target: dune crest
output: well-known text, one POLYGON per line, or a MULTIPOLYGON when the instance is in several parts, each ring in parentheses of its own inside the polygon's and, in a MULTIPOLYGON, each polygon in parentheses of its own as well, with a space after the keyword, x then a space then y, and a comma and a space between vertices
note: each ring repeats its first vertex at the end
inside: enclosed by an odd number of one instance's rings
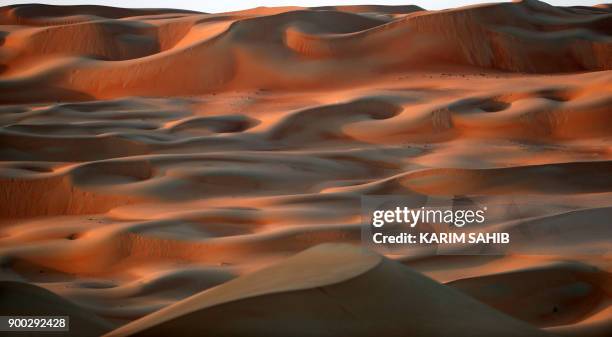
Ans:
MULTIPOLYGON (((315 336, 543 336, 608 337, 612 334, 610 225, 612 192, 612 6, 557 7, 531 0, 431 11, 415 6, 385 6, 265 7, 215 14, 168 9, 129 9, 95 6, 9 5, 0 9, 0 292, 11 293, 0 309, 24 311, 21 302, 42 307, 65 306, 79 327, 99 336, 174 335, 315 336), (439 255, 431 247, 382 256, 357 248, 362 239, 362 196, 398 195, 419 206, 431 197, 465 201, 475 197, 512 204, 507 217, 488 222, 485 231, 502 230, 518 238, 507 255, 439 255)), ((483 252, 478 245, 456 247, 455 253, 483 252)))
POLYGON ((435 68, 470 66, 506 71, 536 73, 555 73, 612 69, 612 41, 609 25, 612 14, 607 7, 579 8, 558 8, 532 0, 426 12, 417 8, 388 7, 378 16, 368 15, 366 7, 291 9, 269 14, 252 11, 236 12, 232 15, 156 10, 118 10, 102 7, 81 7, 69 8, 29 5, 8 6, 0 10, 3 23, 14 25, 2 34, 3 63, 0 74, 1 102, 51 101, 60 97, 82 100, 86 97, 111 98, 126 95, 191 95, 223 91, 265 88, 286 90, 317 87, 322 83, 334 86, 345 85, 374 72, 384 76, 391 69, 416 70, 424 67, 435 68), (73 13, 87 13, 75 19, 56 22, 73 13), (40 64, 45 59, 45 66, 32 71, 32 64, 40 64), (30 87, 40 82, 34 95, 30 87))
POLYGON ((194 296, 149 316, 111 332, 105 336, 162 336, 179 330, 183 335, 197 336, 203 333, 218 336, 336 336, 342 335, 367 336, 374 334, 397 336, 408 334, 434 336, 452 334, 456 336, 486 336, 493 334, 500 336, 547 336, 548 334, 534 329, 481 304, 456 291, 435 282, 395 262, 375 256, 359 247, 332 245, 322 245, 307 250, 278 264, 234 280, 194 296), (445 324, 420 324, 433 318, 445 324), (200 326, 204 329, 184 330, 188 326, 200 326), (232 316, 232 321, 220 318, 232 316), (468 324, 471 319, 480 323, 468 324), (470 327, 469 331, 464 328, 467 323, 470 327), (369 296, 362 296, 367 291, 369 296), (242 322, 237 325, 234 320, 242 322))

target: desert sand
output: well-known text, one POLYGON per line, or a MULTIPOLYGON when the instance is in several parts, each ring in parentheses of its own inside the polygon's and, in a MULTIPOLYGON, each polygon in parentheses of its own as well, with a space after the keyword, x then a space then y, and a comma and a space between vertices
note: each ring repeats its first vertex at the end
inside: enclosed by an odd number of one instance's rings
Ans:
POLYGON ((71 315, 71 336, 612 336, 612 6, 555 7, 532 0, 431 11, 414 6, 363 6, 262 8, 215 14, 166 9, 126 9, 96 6, 12 5, 0 9, 0 315, 71 315), (409 197, 483 195, 500 199, 516 197, 524 213, 498 227, 514 233, 539 233, 538 240, 518 244, 513 252, 502 255, 441 255, 418 251, 403 255, 381 255, 360 247, 361 196, 394 194, 409 197))

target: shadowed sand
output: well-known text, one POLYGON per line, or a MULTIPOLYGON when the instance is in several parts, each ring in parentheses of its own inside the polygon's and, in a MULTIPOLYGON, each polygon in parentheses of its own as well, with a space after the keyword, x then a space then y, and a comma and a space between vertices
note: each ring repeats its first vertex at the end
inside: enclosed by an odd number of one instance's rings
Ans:
POLYGON ((212 14, 166 9, 127 9, 93 6, 12 5, 0 9, 0 292, 13 294, 0 301, 3 314, 38 307, 41 314, 60 306, 72 317, 76 335, 341 336, 608 336, 612 334, 610 228, 612 213, 612 11, 610 6, 555 7, 529 0, 434 11, 412 6, 362 6, 257 8, 238 12, 212 14), (513 253, 499 256, 435 255, 423 250, 385 257, 360 250, 361 196, 392 194, 419 201, 428 196, 485 196, 499 201, 514 198, 521 212, 491 226, 519 236, 537 232, 537 240, 515 242, 513 253))
POLYGON ((19 282, 4 281, 0 281, 0 315, 7 316, 70 316, 70 327, 69 331, 61 334, 68 336, 94 336, 102 334, 111 329, 112 324, 83 309, 48 291, 35 286, 19 282))

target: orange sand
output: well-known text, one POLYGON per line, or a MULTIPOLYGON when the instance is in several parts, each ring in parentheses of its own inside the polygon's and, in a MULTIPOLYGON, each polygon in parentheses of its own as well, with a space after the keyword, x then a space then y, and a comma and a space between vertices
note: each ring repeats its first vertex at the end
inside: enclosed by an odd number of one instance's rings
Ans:
POLYGON ((260 8, 218 15, 174 10, 143 10, 88 6, 17 5, 0 8, 0 314, 69 314, 75 336, 329 336, 612 336, 612 255, 579 254, 587 247, 610 247, 611 237, 593 234, 611 225, 612 211, 612 12, 611 6, 560 8, 532 0, 428 12, 414 6, 365 6, 260 8), (360 196, 385 194, 420 195, 541 195, 552 208, 531 210, 533 219, 505 224, 519 231, 536 230, 554 223, 580 233, 564 245, 547 247, 547 255, 463 256, 382 256, 360 250, 360 196))

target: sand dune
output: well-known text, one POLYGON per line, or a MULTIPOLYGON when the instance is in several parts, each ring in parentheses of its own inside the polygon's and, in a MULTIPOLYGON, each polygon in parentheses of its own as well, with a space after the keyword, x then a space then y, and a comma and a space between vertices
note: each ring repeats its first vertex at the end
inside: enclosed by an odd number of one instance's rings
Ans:
POLYGON ((126 9, 96 6, 13 5, 0 8, 0 274, 3 312, 62 307, 73 317, 75 335, 182 335, 343 336, 347 335, 484 336, 609 336, 612 332, 610 240, 612 135, 612 11, 609 5, 563 7, 528 0, 432 11, 413 6, 354 6, 261 8, 216 14, 167 9, 126 9), (452 255, 438 255, 435 247, 382 256, 355 248, 361 241, 361 197, 394 194, 419 205, 429 198, 482 198, 487 201, 509 203, 519 210, 493 221, 486 231, 503 230, 519 238, 503 255, 462 255, 483 252, 478 245, 452 247, 452 255))
POLYGON ((509 273, 463 279, 449 283, 450 286, 472 295, 477 299, 515 317, 541 327, 570 324, 583 319, 592 315, 593 307, 605 308, 609 299, 610 274, 587 265, 565 263, 543 267, 516 271, 509 273), (482 289, 489 284, 494 284, 501 289, 507 289, 507 292, 494 289, 487 292, 482 289), (525 283, 523 279, 533 279, 534 282, 525 283), (523 301, 531 303, 526 305, 523 301))
MULTIPOLYGON (((244 11, 232 15, 164 12, 174 15, 154 16, 161 11, 123 10, 109 15, 109 8, 85 7, 83 13, 100 15, 60 25, 36 25, 39 15, 47 7, 15 6, 2 9, 4 20, 8 25, 27 17, 26 25, 9 26, 3 37, 4 70, 0 80, 2 102, 52 101, 57 97, 67 96, 72 99, 109 98, 131 95, 178 95, 201 94, 223 90, 309 88, 321 87, 321 83, 339 85, 356 82, 370 73, 391 74, 395 71, 468 65, 500 70, 535 73, 563 72, 610 69, 609 10, 600 7, 590 10, 556 8, 536 1, 521 2, 480 6, 433 12, 408 10, 401 7, 388 9, 408 15, 397 17, 375 17, 362 14, 359 6, 349 10, 289 10, 270 15, 244 11), (222 29, 205 29, 211 25, 223 25, 222 29), (191 30, 199 33, 197 39, 192 38, 191 30), (189 43, 181 43, 181 39, 189 39, 189 43), (48 60, 54 54, 54 63, 48 60), (35 84, 37 91, 29 90, 35 84), (35 20, 31 27, 28 20, 35 20)), ((56 15, 78 12, 80 8, 54 9, 56 15)))
POLYGON ((539 331, 481 304, 458 292, 439 284, 397 263, 372 255, 357 248, 348 246, 319 246, 285 260, 281 263, 231 281, 223 285, 192 297, 112 332, 107 336, 163 336, 178 331, 186 335, 201 335, 200 331, 181 331, 183 326, 206 325, 206 334, 217 336, 334 336, 344 335, 367 336, 374 334, 389 336, 413 335, 436 336, 452 334, 456 336, 487 336, 493 334, 500 336, 547 336, 545 332, 539 331), (445 324, 414 323, 428 321, 433 317, 445 324), (230 315, 241 324, 224 319, 230 315), (366 298, 362 295, 365 291, 371 295, 366 298))

